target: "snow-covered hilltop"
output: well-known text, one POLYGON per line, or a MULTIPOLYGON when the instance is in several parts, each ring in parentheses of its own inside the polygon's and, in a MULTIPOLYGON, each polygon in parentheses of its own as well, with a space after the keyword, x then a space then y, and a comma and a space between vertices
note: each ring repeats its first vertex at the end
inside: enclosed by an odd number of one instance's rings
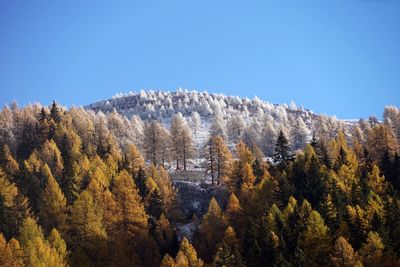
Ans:
POLYGON ((195 110, 201 117, 211 117, 213 114, 218 113, 227 116, 238 114, 247 118, 262 113, 278 114, 283 109, 290 113, 301 113, 309 115, 314 113, 302 108, 297 108, 293 102, 290 106, 285 105, 275 105, 255 97, 251 100, 247 98, 241 98, 237 96, 227 96, 223 94, 215 94, 204 92, 191 91, 179 89, 175 92, 155 91, 141 91, 138 93, 132 92, 123 94, 119 93, 114 96, 110 99, 101 101, 88 105, 87 108, 109 112, 115 108, 118 112, 122 113, 127 116, 138 115, 143 119, 153 119, 168 118, 179 111, 184 116, 189 118, 195 110))
POLYGON ((223 136, 232 144, 242 139, 249 145, 255 144, 259 145, 265 155, 270 155, 273 150, 273 145, 280 130, 291 140, 292 150, 303 147, 305 143, 310 141, 313 133, 320 137, 326 136, 327 138, 335 136, 339 129, 348 130, 348 123, 339 120, 332 116, 318 115, 309 110, 296 106, 293 102, 290 106, 285 104, 279 105, 270 103, 255 97, 252 100, 235 96, 227 96, 223 94, 213 94, 205 92, 190 91, 180 89, 175 92, 157 91, 142 91, 138 93, 132 92, 125 94, 118 94, 110 99, 101 101, 85 106, 85 109, 100 111, 105 114, 118 113, 126 117, 132 123, 142 123, 137 120, 146 121, 156 120, 161 122, 168 128, 172 118, 176 113, 181 113, 191 127, 197 146, 201 146, 209 134, 215 132, 223 136))

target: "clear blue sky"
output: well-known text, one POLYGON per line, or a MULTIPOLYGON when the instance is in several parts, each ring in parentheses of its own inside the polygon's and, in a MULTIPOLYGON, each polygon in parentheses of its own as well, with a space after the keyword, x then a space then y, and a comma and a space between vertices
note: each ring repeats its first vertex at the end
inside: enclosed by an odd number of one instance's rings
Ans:
POLYGON ((251 97, 256 96, 274 103, 288 103, 292 100, 316 112, 336 115, 340 118, 357 118, 375 114, 380 116, 385 105, 390 104, 400 106, 400 1, 396 0, 287 0, 238 1, 234 0, 174 1, 67 1, 40 1, 0 0, 0 105, 16 100, 21 105, 36 101, 49 104, 54 98, 65 105, 82 105, 110 97, 116 93, 144 89, 161 89, 173 91, 179 87, 251 97))

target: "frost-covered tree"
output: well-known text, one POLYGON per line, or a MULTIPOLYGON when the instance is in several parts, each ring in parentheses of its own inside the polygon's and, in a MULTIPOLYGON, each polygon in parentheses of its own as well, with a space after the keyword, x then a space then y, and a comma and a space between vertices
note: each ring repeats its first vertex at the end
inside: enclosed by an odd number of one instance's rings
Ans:
POLYGON ((201 124, 201 119, 199 113, 197 111, 193 111, 191 114, 191 125, 193 129, 194 134, 196 134, 198 129, 200 128, 201 124))
POLYGON ((158 121, 153 121, 146 124, 144 130, 144 138, 143 145, 146 159, 151 161, 155 165, 164 164, 167 158, 168 154, 168 150, 170 146, 170 138, 168 130, 163 127, 158 121))
POLYGON ((135 141, 134 133, 131 128, 131 125, 129 121, 126 117, 122 116, 114 109, 113 112, 109 113, 107 116, 107 125, 110 132, 115 136, 120 148, 124 151, 128 151, 129 147, 129 144, 135 141))
POLYGON ((389 125, 393 130, 396 136, 398 141, 400 141, 400 110, 394 106, 386 106, 384 110, 383 117, 385 124, 389 125))
POLYGON ((191 132, 184 117, 183 117, 181 113, 177 113, 173 118, 171 124, 171 131, 170 129, 171 136, 171 140, 173 156, 176 163, 176 169, 179 170, 180 168, 179 162, 182 162, 184 170, 188 169, 187 168, 187 160, 191 158, 194 154, 194 144, 191 132))
POLYGON ((268 120, 264 122, 264 126, 261 135, 261 147, 266 156, 272 156, 274 149, 275 140, 277 139, 277 132, 275 128, 274 127, 273 122, 272 120, 268 120))
POLYGON ((14 143, 14 135, 12 130, 14 127, 14 120, 13 115, 11 110, 6 106, 1 110, 0 115, 0 143, 4 144, 6 143, 10 144, 14 143))
POLYGON ((229 118, 227 122, 227 129, 229 140, 235 143, 237 143, 241 138, 244 130, 246 126, 246 124, 242 116, 241 116, 237 114, 229 118))
POLYGON ((262 127, 259 120, 253 118, 248 127, 245 128, 242 138, 243 142, 245 142, 247 146, 252 147, 256 146, 260 141, 262 129, 262 127))
POLYGON ((133 115, 130 121, 132 133, 134 137, 135 141, 135 144, 140 147, 141 147, 143 139, 144 125, 144 124, 140 117, 136 115, 133 115))
POLYGON ((212 136, 220 136, 224 138, 225 140, 227 137, 225 127, 225 122, 222 115, 223 114, 217 113, 213 115, 212 124, 211 122, 211 127, 210 131, 212 136))
POLYGON ((294 127, 292 129, 292 148, 294 151, 303 148, 309 140, 311 135, 310 130, 309 130, 301 117, 297 117, 294 127))

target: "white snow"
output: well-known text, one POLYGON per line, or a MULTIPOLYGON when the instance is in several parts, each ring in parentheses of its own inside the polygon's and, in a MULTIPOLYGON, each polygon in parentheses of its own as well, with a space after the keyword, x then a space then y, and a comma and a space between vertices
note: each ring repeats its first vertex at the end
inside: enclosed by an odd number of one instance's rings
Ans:
MULTIPOLYGON (((258 144, 266 156, 271 156, 271 152, 279 131, 282 130, 292 143, 293 150, 305 145, 311 138, 313 133, 320 135, 328 134, 335 135, 339 129, 345 130, 350 136, 350 130, 353 125, 352 121, 342 121, 326 115, 317 115, 306 109, 297 107, 294 102, 289 105, 275 105, 260 99, 256 97, 252 100, 235 96, 226 96, 222 94, 212 94, 205 92, 190 91, 182 88, 175 92, 149 91, 140 90, 140 92, 118 93, 114 97, 88 105, 84 108, 111 114, 114 110, 130 119, 136 115, 142 120, 158 120, 168 129, 173 116, 180 112, 187 121, 191 129, 197 152, 201 151, 210 133, 219 134, 225 136, 231 149, 240 138, 249 145, 253 143, 258 144)), ((137 119, 130 121, 130 127, 133 128, 142 123, 137 119)), ((193 162, 192 168, 201 168, 200 162, 193 162)), ((199 153, 195 158, 202 158, 199 153)))

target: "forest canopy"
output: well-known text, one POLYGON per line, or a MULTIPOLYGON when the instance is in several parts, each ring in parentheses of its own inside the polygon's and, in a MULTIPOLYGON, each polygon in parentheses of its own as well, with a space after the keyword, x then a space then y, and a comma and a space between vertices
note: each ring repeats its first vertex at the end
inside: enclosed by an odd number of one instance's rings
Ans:
POLYGON ((64 108, 55 102, 50 106, 33 105, 4 107, 0 113, 0 266, 400 266, 400 158, 399 154, 400 134, 400 110, 392 106, 386 108, 381 122, 372 117, 350 125, 337 123, 335 128, 326 129, 329 123, 320 118, 319 125, 310 130, 301 118, 286 122, 292 129, 271 123, 259 124, 260 135, 251 135, 244 119, 216 112, 210 121, 211 126, 204 140, 195 137, 202 123, 199 115, 184 116, 179 112, 172 114, 168 125, 157 119, 143 119, 138 116, 127 117, 114 110, 105 113, 82 108, 64 108), (184 213, 174 177, 178 174, 188 175, 195 172, 201 173, 205 190, 224 193, 211 196, 206 210, 200 216, 184 213), (191 226, 191 234, 185 234, 182 226, 191 226))

